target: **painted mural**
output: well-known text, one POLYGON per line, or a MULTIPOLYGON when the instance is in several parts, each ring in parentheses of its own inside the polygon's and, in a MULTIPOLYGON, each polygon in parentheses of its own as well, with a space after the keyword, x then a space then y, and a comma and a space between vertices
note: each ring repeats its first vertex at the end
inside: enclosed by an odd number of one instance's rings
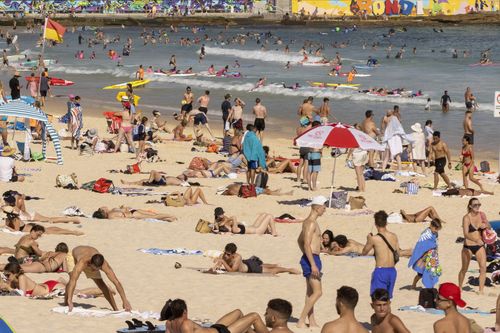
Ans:
POLYGON ((363 15, 376 16, 385 15, 389 16, 394 15, 434 15, 439 14, 452 15, 483 11, 497 11, 500 0, 292 0, 292 11, 296 14, 302 14, 310 16, 322 16, 327 15, 342 16, 363 15))
POLYGON ((188 12, 203 11, 234 12, 244 12, 251 11, 253 6, 254 0, 90 0, 86 1, 70 0, 6 0, 0 2, 0 11, 9 12, 40 12, 40 10, 54 12, 87 12, 91 13, 100 12, 148 12, 154 7, 157 12, 171 13, 176 12, 184 14, 188 12))

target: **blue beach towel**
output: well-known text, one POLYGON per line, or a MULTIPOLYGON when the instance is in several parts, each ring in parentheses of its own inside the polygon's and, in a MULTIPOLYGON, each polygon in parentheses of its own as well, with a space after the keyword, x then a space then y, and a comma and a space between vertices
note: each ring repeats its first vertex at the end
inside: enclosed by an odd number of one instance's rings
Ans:
POLYGON ((437 241, 437 235, 432 232, 428 227, 421 234, 416 244, 411 257, 409 261, 408 266, 418 273, 422 275, 422 282, 426 288, 432 288, 439 282, 439 277, 442 273, 438 258, 437 251, 438 246, 437 241), (421 258, 422 260, 420 266, 418 263, 421 258))
POLYGON ((148 248, 143 248, 145 249, 138 249, 138 251, 149 254, 160 255, 203 255, 203 251, 199 250, 191 250, 182 248, 172 249, 149 248, 148 248))
MULTIPOLYGON (((431 308, 426 309, 419 305, 415 306, 404 306, 397 309, 400 311, 408 311, 424 313, 439 315, 444 315, 444 311, 442 310, 435 309, 431 308)), ((475 309, 458 309, 459 312, 463 314, 471 314, 488 315, 492 315, 492 313, 475 309)))

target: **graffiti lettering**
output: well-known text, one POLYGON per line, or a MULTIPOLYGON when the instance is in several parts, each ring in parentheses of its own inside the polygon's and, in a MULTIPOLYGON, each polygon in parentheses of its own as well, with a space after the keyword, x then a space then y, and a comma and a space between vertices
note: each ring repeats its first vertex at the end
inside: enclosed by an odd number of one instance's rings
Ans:
POLYGON ((396 0, 392 0, 392 3, 391 0, 386 0, 385 3, 385 14, 389 16, 392 15, 398 15, 399 13, 399 2, 396 0))
POLYGON ((380 15, 384 14, 385 10, 385 4, 383 0, 375 0, 374 2, 373 0, 372 11, 373 15, 379 16, 380 15))
POLYGON ((400 14, 403 15, 407 16, 411 14, 413 9, 415 6, 416 5, 412 2, 407 0, 402 0, 399 2, 400 10, 400 14))

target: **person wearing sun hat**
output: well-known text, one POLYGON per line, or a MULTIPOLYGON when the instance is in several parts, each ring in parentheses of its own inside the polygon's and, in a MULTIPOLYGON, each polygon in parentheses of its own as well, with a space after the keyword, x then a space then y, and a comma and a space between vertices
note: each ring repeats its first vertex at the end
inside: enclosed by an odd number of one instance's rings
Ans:
POLYGON ((467 318, 458 312, 457 307, 466 307, 466 302, 461 299, 461 291, 459 287, 452 283, 448 282, 440 285, 436 302, 437 308, 445 312, 445 317, 439 320, 434 323, 434 333, 468 333, 472 332, 471 323, 467 318))
POLYGON ((413 132, 410 135, 414 142, 411 144, 412 150, 413 168, 416 173, 416 164, 420 164, 421 169, 423 174, 426 175, 426 167, 425 163, 426 159, 426 138, 420 123, 415 123, 410 127, 413 132))
POLYGON ((4 146, 3 150, 0 155, 0 182, 24 182, 24 177, 17 174, 15 167, 15 161, 12 157, 16 152, 15 148, 11 148, 10 146, 4 146))

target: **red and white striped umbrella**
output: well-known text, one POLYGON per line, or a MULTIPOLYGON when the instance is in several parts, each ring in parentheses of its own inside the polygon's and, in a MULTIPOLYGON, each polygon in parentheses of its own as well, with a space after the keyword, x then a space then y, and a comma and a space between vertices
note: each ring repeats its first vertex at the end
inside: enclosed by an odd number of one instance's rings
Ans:
POLYGON ((379 150, 384 152, 385 148, 367 134, 357 129, 350 125, 339 123, 334 123, 330 124, 317 126, 303 133, 294 139, 294 144, 300 147, 306 147, 318 149, 322 148, 325 146, 339 148, 360 148, 364 150, 379 150))

